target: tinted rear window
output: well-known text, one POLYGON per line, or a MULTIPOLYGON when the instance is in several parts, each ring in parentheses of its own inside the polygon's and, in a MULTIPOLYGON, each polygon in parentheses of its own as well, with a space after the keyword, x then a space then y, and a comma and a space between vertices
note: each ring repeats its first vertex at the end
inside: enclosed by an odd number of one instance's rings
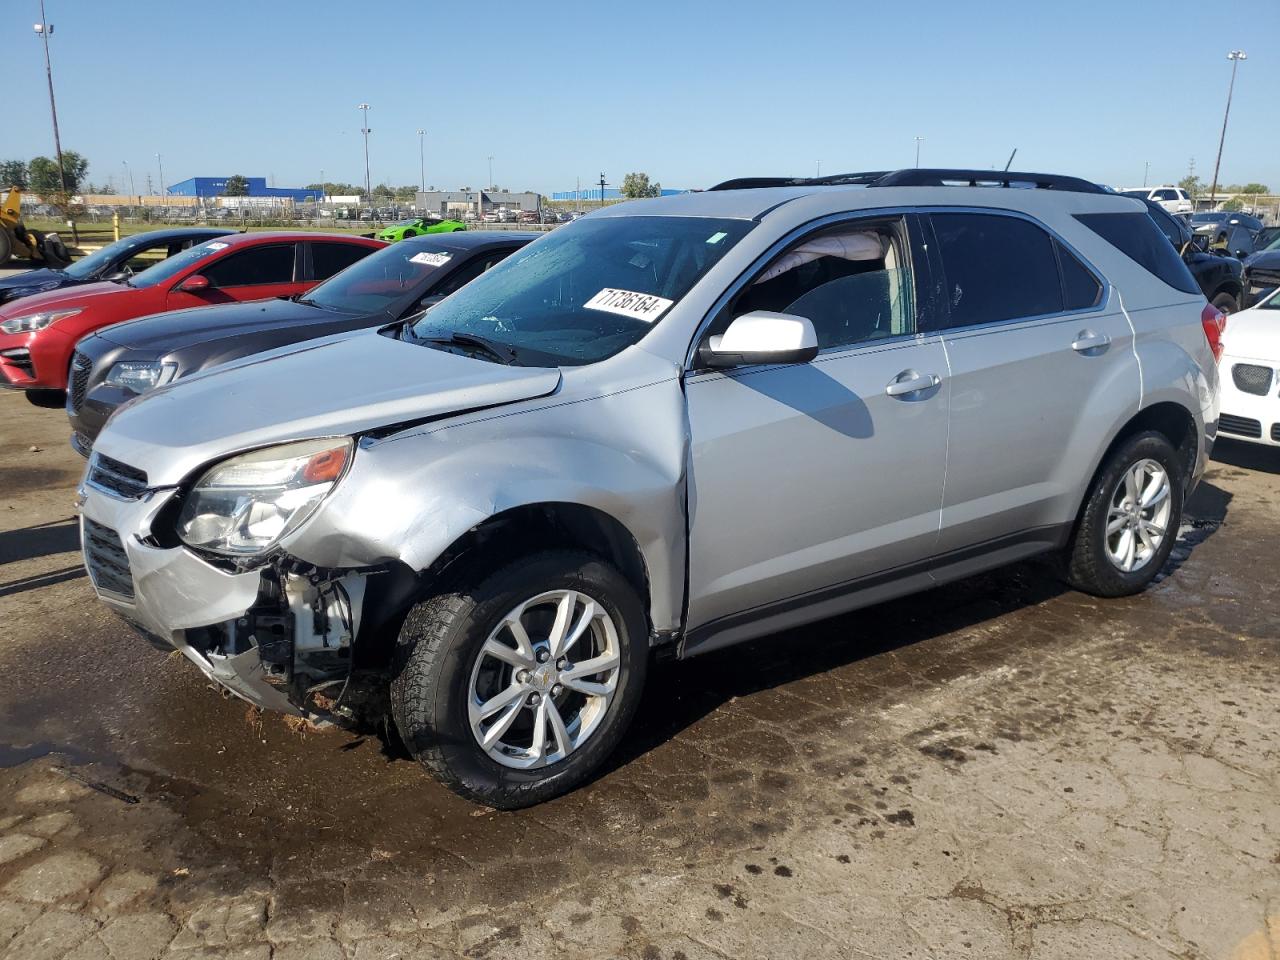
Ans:
POLYGON ((1180 256, 1149 216, 1144 213, 1106 213, 1102 214, 1076 214, 1075 218, 1140 265, 1170 286, 1185 293, 1201 293, 1200 289, 1180 256))

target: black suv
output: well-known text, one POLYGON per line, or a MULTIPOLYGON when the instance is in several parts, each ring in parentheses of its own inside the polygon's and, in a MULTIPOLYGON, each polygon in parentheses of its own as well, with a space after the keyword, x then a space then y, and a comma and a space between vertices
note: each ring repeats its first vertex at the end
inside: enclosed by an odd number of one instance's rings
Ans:
POLYGON ((1243 305, 1244 287, 1242 262, 1235 257, 1215 255, 1198 246, 1199 241, 1185 221, 1170 214, 1154 201, 1145 200, 1149 214, 1161 230, 1180 253, 1208 301, 1224 314, 1236 313, 1243 305))

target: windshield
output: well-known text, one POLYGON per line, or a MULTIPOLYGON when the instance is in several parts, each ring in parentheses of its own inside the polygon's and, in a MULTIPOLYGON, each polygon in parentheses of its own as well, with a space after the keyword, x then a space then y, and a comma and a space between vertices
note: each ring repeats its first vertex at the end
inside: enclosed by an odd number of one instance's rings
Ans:
POLYGON ((303 301, 327 309, 352 313, 376 313, 384 310, 410 295, 419 292, 452 261, 465 255, 440 244, 408 240, 386 247, 348 267, 311 290, 303 301))
POLYGON ((579 365, 600 361, 639 341, 692 286, 754 226, 750 220, 631 216, 582 220, 548 235, 515 254, 427 312, 409 331, 416 338, 480 337, 506 348, 519 364, 523 352, 535 354, 548 365, 579 365))
POLYGON ((1278 234, 1268 242, 1261 250, 1269 251, 1276 250, 1280 250, 1280 234, 1278 234))
POLYGON ((1122 191, 1121 196, 1130 197, 1140 199, 1146 199, 1148 196, 1150 191, 1146 190, 1133 190, 1122 191))
POLYGON ((126 237, 105 246, 93 253, 73 263, 64 269, 65 273, 78 279, 87 279, 99 270, 108 265, 115 259, 145 246, 146 242, 134 237, 126 237))
POLYGON ((214 239, 192 247, 136 274, 127 282, 133 287, 152 287, 166 282, 193 264, 226 248, 229 244, 224 240, 214 239))

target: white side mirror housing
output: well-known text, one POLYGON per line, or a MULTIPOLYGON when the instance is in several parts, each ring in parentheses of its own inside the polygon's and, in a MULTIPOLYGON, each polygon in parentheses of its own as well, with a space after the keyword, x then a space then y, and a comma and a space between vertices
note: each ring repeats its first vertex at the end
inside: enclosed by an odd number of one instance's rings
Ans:
POLYGON ((735 318, 723 334, 710 337, 700 353, 700 359, 706 367, 719 368, 766 364, 791 364, 806 363, 817 357, 818 345, 816 333, 810 320, 804 317, 766 311, 753 311, 735 318))

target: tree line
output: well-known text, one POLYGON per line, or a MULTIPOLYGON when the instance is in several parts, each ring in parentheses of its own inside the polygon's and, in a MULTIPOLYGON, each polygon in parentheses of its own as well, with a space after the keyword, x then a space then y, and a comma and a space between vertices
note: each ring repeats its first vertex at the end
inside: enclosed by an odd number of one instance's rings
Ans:
MULTIPOLYGON (((0 161, 0 190, 13 187, 32 192, 49 202, 56 202, 63 189, 63 182, 56 159, 43 156, 37 156, 28 161, 13 159, 0 161)), ((87 180, 89 165, 87 158, 75 151, 63 151, 63 170, 66 193, 71 195, 83 192, 94 193, 110 193, 115 192, 107 185, 95 186, 87 180)))

